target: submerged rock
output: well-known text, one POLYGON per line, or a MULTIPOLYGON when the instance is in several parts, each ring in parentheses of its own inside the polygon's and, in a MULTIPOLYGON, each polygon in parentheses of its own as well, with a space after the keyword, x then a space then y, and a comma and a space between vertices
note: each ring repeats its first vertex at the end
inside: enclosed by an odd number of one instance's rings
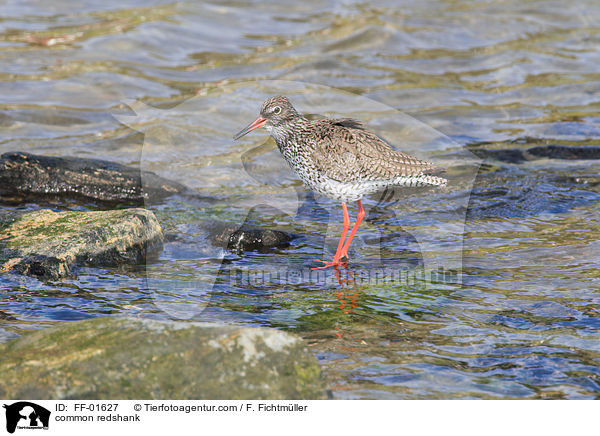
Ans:
POLYGON ((4 212, 0 213, 0 270, 5 272, 12 271, 47 279, 62 277, 70 273, 73 267, 78 265, 101 266, 118 266, 124 264, 138 264, 144 261, 147 255, 159 251, 162 247, 163 236, 161 228, 153 213, 145 209, 134 208, 122 210, 82 212, 54 212, 50 210, 41 210, 22 213, 4 212))
POLYGON ((600 159, 600 147, 590 146, 574 146, 552 145, 548 145, 544 146, 538 146, 527 149, 527 153, 535 158, 544 158, 569 160, 578 159, 591 160, 600 159))
POLYGON ((528 160, 525 154, 524 150, 516 149, 484 149, 486 148, 476 149, 475 148, 470 150, 471 151, 480 158, 485 159, 491 159, 503 162, 511 163, 515 164, 522 163, 528 160))
POLYGON ((237 252, 257 250, 259 251, 277 247, 287 246, 294 237, 292 234, 279 230, 265 229, 245 224, 241 224, 213 221, 203 223, 204 229, 208 232, 211 242, 215 245, 237 252))
POLYGON ((528 161, 544 158, 562 160, 574 160, 578 159, 589 160, 593 160, 600 159, 600 147, 590 146, 574 146, 552 145, 543 145, 527 148, 494 149, 480 148, 471 148, 470 150, 479 157, 483 159, 490 159, 513 164, 519 164, 528 161))
POLYGON ((576 207, 582 207, 599 201, 598 189, 594 182, 597 178, 582 171, 578 173, 575 168, 555 169, 534 172, 522 171, 511 171, 503 170, 492 173, 484 173, 478 174, 471 192, 466 217, 475 219, 505 217, 512 218, 534 216, 549 213, 564 213, 576 207))
POLYGON ((62 324, 56 327, 36 331, 0 346, 0 398, 62 399, 282 399, 326 399, 327 393, 317 360, 307 349, 304 342, 291 334, 271 329, 228 326, 200 323, 164 322, 149 320, 114 318, 98 318, 90 320, 62 324))
POLYGON ((142 205, 144 200, 157 201, 174 194, 183 193, 187 188, 180 184, 163 178, 151 172, 103 160, 68 157, 55 157, 36 155, 23 152, 9 152, 0 156, 0 197, 15 203, 32 197, 49 196, 72 196, 116 204, 142 205))
POLYGON ((493 171, 489 171, 482 165, 471 190, 467 214, 468 218, 484 219, 502 217, 512 218, 534 216, 549 213, 564 213, 576 207, 582 207, 598 201, 598 174, 585 165, 547 165, 540 163, 533 165, 518 165, 522 163, 543 159, 564 160, 600 160, 600 146, 571 146, 542 144, 526 148, 519 142, 515 143, 522 148, 503 149, 474 148, 470 150, 482 158, 516 165, 493 164, 493 171))

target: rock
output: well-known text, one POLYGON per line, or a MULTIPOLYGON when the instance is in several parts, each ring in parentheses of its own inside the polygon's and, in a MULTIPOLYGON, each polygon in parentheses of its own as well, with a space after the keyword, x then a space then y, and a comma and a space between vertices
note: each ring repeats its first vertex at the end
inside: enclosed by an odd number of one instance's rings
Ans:
POLYGON ((186 191, 186 187, 178 183, 167 180, 153 173, 107 161, 70 157, 54 157, 37 155, 21 152, 9 152, 0 156, 0 197, 17 202, 40 196, 72 196, 114 204, 143 205, 145 200, 158 201, 168 196, 186 191))
POLYGON ((600 159, 600 147, 590 146, 584 146, 541 145, 523 149, 518 148, 512 149, 498 149, 476 148, 469 149, 475 154, 482 159, 490 159, 508 163, 517 164, 542 158, 566 160, 581 159, 593 160, 600 159))
POLYGON ((503 217, 515 218, 567 212, 571 209, 597 203, 600 198, 594 176, 586 173, 580 173, 572 168, 533 172, 513 169, 494 172, 478 174, 471 190, 467 212, 467 219, 483 219, 503 217), (580 190, 580 195, 574 195, 570 193, 575 189, 580 190))
POLYGON ((600 176, 596 175, 587 174, 577 175, 567 175, 560 175, 554 178, 557 183, 564 184, 580 185, 585 186, 592 188, 596 188, 600 186, 600 176))
POLYGON ((260 251, 276 247, 286 246, 295 236, 280 230, 265 229, 245 224, 241 224, 213 221, 207 221, 202 225, 208 233, 212 243, 215 245, 238 252, 256 250, 260 251))
POLYGON ((63 323, 55 327, 34 331, 0 346, 0 398, 70 399, 214 399, 326 399, 327 393, 317 360, 307 349, 304 342, 292 334, 272 329, 197 323, 171 322, 106 317, 76 322, 63 323))
POLYGON ((569 160, 576 159, 587 159, 591 160, 600 159, 600 147, 590 146, 573 146, 551 145, 547 145, 545 146, 538 146, 527 149, 527 153, 535 158, 544 158, 569 160))
POLYGON ((527 159, 522 150, 518 149, 489 149, 483 148, 477 149, 473 148, 475 149, 470 149, 476 156, 482 159, 491 159, 503 162, 512 163, 524 163, 527 159))
POLYGON ((77 211, 55 212, 47 209, 22 213, 0 212, 0 270, 5 272, 12 271, 34 276, 44 279, 55 279, 69 274, 74 266, 80 265, 99 266, 118 266, 124 264, 141 264, 148 254, 153 254, 161 249, 163 238, 161 227, 153 213, 145 209, 136 208, 120 210, 81 212, 77 211))

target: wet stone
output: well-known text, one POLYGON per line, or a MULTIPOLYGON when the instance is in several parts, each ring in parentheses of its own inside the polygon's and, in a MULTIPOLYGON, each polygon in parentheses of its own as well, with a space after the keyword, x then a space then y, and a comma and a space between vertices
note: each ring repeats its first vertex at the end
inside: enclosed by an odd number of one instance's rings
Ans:
POLYGON ((513 164, 519 164, 528 161, 545 158, 549 159, 566 160, 574 160, 578 159, 589 160, 595 160, 600 159, 600 147, 587 146, 540 145, 524 149, 517 148, 513 149, 498 149, 476 148, 469 149, 475 154, 482 159, 490 159, 513 164))
POLYGON ((187 188, 180 184, 163 178, 150 172, 108 161, 70 157, 55 157, 36 155, 23 152, 9 152, 0 156, 0 198, 11 203, 21 203, 32 199, 52 196, 65 197, 75 197, 113 204, 143 205, 145 201, 155 202, 172 195, 184 193, 187 188))
POLYGON ((70 274, 76 265, 119 267, 124 264, 140 264, 149 256, 159 253, 162 248, 163 237, 161 227, 153 213, 145 209, 134 208, 124 210, 77 212, 55 212, 47 209, 25 212, 0 211, 0 269, 4 272, 14 272, 34 276, 43 279, 56 279, 70 274))
POLYGON ((596 188, 600 186, 600 176, 596 175, 587 175, 578 175, 574 176, 570 175, 561 175, 556 177, 555 180, 558 183, 565 184, 582 185, 587 187, 596 188))
POLYGON ((162 321, 105 317, 67 323, 29 333, 24 336, 0 345, 0 398, 66 399, 261 399, 280 400, 328 398, 328 392, 316 358, 308 351, 304 342, 292 334, 272 329, 232 326, 204 323, 162 321))
POLYGON ((595 183, 598 179, 584 174, 580 176, 571 173, 569 168, 569 174, 557 174, 555 170, 550 172, 533 175, 526 172, 522 173, 503 171, 478 174, 475 184, 475 188, 472 189, 467 213, 467 218, 475 218, 520 217, 535 216, 546 213, 564 213, 574 208, 598 202, 600 200, 595 183), (580 190, 580 194, 576 196, 570 195, 573 189, 580 190), (580 195, 583 189, 587 191, 587 195, 580 195))
POLYGON ((283 231, 256 227, 246 224, 243 225, 232 223, 213 221, 203 223, 204 229, 208 232, 211 242, 215 245, 237 252, 257 250, 266 250, 277 247, 286 247, 295 236, 283 231))
POLYGON ((585 159, 600 159, 600 147, 584 146, 579 147, 575 146, 547 145, 549 146, 540 146, 529 148, 527 151, 528 154, 537 158, 564 159, 562 160, 585 159))
POLYGON ((522 150, 516 149, 486 149, 482 148, 480 149, 470 149, 474 154, 483 159, 491 159, 509 163, 521 163, 526 161, 527 159, 525 155, 522 150))

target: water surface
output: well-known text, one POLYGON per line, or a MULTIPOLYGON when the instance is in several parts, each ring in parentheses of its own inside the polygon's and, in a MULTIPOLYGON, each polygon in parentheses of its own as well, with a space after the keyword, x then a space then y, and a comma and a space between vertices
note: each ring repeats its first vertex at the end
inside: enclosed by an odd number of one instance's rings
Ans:
POLYGON ((465 1, 300 2, 211 3, 127 0, 116 3, 87 0, 82 2, 0 1, 0 152, 19 150, 42 154, 102 158, 151 170, 217 199, 209 204, 193 198, 175 198, 152 206, 168 237, 162 257, 148 265, 119 269, 82 268, 76 277, 50 283, 10 274, 0 276, 0 340, 58 322, 108 315, 204 320, 292 330, 306 339, 321 362, 336 398, 414 399, 427 398, 598 398, 600 387, 600 280, 599 211, 600 6, 597 2, 507 1, 501 3, 465 1), (311 272, 314 258, 331 256, 342 224, 337 202, 312 196, 288 169, 271 141, 259 131, 235 143, 230 136, 255 118, 261 101, 275 92, 286 92, 301 110, 313 115, 355 116, 403 149, 448 166, 449 188, 408 191, 366 199, 367 218, 354 243, 350 270, 311 272), (266 252, 232 253, 210 245, 200 221, 218 219, 282 229, 298 234, 290 246, 266 252), (422 276, 432 266, 460 269, 461 275, 422 276))

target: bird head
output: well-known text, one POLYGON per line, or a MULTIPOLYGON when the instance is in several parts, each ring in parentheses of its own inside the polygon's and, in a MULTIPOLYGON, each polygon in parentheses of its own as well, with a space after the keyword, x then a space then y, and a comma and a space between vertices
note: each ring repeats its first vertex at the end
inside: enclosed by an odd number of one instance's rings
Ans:
POLYGON ((234 136, 234 139, 238 139, 255 129, 264 126, 269 132, 274 128, 284 125, 299 115, 287 97, 279 95, 270 98, 265 101, 262 106, 258 118, 234 136))

